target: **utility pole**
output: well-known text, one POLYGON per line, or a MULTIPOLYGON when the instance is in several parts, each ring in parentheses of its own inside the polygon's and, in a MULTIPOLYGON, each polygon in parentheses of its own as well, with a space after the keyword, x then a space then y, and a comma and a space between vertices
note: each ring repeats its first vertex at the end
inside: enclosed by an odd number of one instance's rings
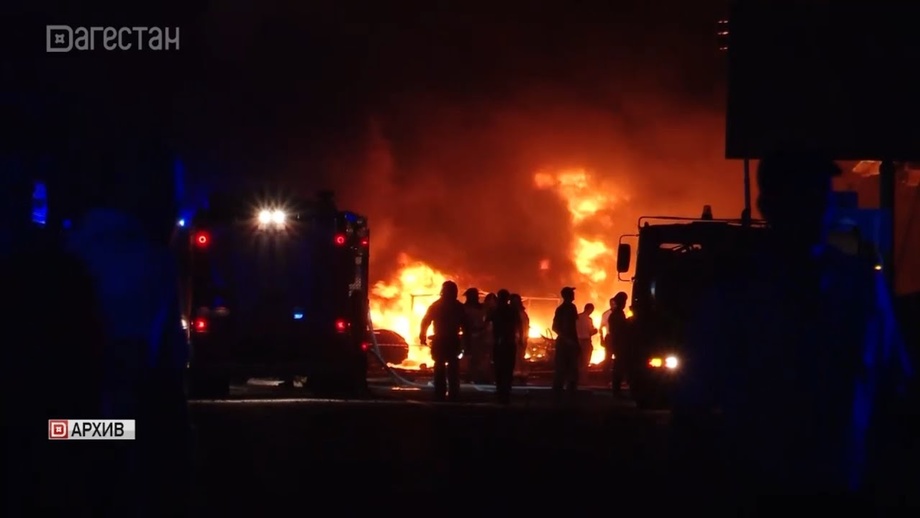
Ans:
POLYGON ((894 244, 895 234, 895 199, 896 177, 896 168, 893 160, 883 160, 880 165, 879 172, 879 191, 880 195, 879 206, 884 223, 887 227, 884 232, 889 238, 882 251, 881 249, 883 273, 890 289, 894 292, 895 284, 894 244))
POLYGON ((743 165, 744 195, 744 208, 742 214, 742 224, 746 226, 750 225, 751 221, 751 190, 750 167, 750 158, 743 158, 743 165))

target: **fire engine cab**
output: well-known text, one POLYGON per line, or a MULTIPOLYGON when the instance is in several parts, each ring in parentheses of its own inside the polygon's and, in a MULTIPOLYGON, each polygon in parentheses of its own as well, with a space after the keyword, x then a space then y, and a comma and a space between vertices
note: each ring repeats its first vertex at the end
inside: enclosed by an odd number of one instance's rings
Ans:
MULTIPOLYGON (((638 234, 621 236, 617 260, 617 271, 621 274, 629 272, 632 258, 631 246, 623 241, 631 238, 639 240, 632 280, 632 307, 630 357, 626 370, 631 393, 638 406, 648 408, 667 408, 684 375, 682 366, 686 359, 686 326, 696 312, 700 294, 717 279, 721 272, 730 268, 742 270, 769 247, 769 228, 764 221, 723 220, 713 219, 710 207, 706 205, 700 218, 659 217, 640 217, 638 234)), ((833 217, 827 244, 848 254, 865 257, 867 268, 883 269, 879 249, 885 246, 888 237, 879 230, 887 228, 882 211, 858 209, 855 193, 837 192, 830 213, 833 217)))
POLYGON ((632 317, 630 321, 630 352, 626 367, 626 374, 632 396, 638 406, 644 408, 664 408, 669 406, 683 375, 682 366, 686 359, 686 326, 697 310, 700 293, 714 281, 722 268, 730 264, 746 265, 766 242, 768 228, 764 222, 723 219, 713 219, 711 208, 706 205, 700 218, 662 217, 640 217, 638 233, 621 236, 617 259, 617 271, 621 275, 630 271, 632 258, 631 245, 623 242, 628 239, 638 239, 632 282, 632 317))
POLYGON ((367 299, 369 232, 366 217, 336 208, 331 193, 322 193, 315 199, 246 193, 211 199, 207 209, 199 210, 188 222, 182 221, 181 256, 184 317, 190 343, 189 392, 191 396, 219 396, 228 392, 231 381, 260 377, 290 379, 306 376, 308 388, 321 393, 351 393, 365 390, 367 361, 362 345, 367 325, 367 299))

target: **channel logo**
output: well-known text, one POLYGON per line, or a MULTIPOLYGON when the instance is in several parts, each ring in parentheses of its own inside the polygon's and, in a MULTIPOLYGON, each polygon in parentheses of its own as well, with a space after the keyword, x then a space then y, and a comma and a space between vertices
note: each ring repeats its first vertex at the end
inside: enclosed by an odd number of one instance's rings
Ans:
POLYGON ((97 26, 87 27, 63 25, 46 25, 46 53, 67 53, 73 51, 95 51, 99 50, 112 51, 177 51, 180 47, 180 27, 153 27, 139 26, 125 27, 97 26))
POLYGON ((58 439, 67 439, 69 434, 68 433, 68 421, 64 420, 49 420, 49 439, 53 440, 58 439))
POLYGON ((73 31, 70 26, 62 25, 48 25, 46 28, 46 51, 50 53, 68 52, 72 50, 73 46, 73 31))
POLYGON ((135 440, 135 420, 117 420, 53 419, 48 421, 48 440, 135 440))

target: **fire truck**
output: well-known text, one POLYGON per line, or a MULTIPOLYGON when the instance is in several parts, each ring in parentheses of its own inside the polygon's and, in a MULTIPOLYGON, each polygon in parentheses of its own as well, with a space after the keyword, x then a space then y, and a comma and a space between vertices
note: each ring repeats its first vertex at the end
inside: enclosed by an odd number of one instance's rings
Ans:
MULTIPOLYGON (((631 354, 628 360, 627 373, 631 394, 638 406, 645 408, 668 407, 673 391, 678 388, 683 374, 681 367, 688 352, 684 346, 686 325, 696 312, 706 309, 698 307, 699 295, 718 278, 719 274, 733 269, 741 272, 756 255, 764 251, 769 230, 765 222, 756 220, 713 219, 710 207, 706 205, 700 218, 659 217, 640 217, 638 233, 621 236, 617 256, 617 270, 621 275, 630 271, 632 259, 632 246, 624 241, 638 239, 632 282, 631 354)), ((878 271, 883 268, 881 252, 890 237, 883 232, 887 227, 884 211, 858 208, 855 193, 839 191, 831 211, 833 216, 827 243, 847 254, 861 256, 878 271)))
POLYGON ((367 301, 369 230, 366 217, 336 208, 332 194, 327 192, 314 199, 249 193, 222 196, 209 202, 208 208, 199 211, 188 221, 180 221, 182 230, 179 234, 184 316, 190 347, 188 389, 191 397, 226 395, 232 382, 257 377, 272 377, 289 381, 306 376, 306 386, 318 393, 354 393, 366 388, 367 359, 363 344, 367 323, 367 301))
POLYGON ((713 219, 710 207, 706 206, 700 218, 662 217, 645 216, 639 219, 638 233, 621 236, 617 256, 617 271, 621 275, 630 271, 632 264, 632 246, 624 241, 638 239, 632 287, 632 316, 630 320, 630 352, 626 371, 631 393, 638 407, 659 408, 668 406, 672 391, 676 389, 682 376, 681 365, 685 358, 685 326, 697 311, 700 293, 715 280, 720 269, 730 264, 743 264, 764 240, 767 228, 764 222, 721 219, 713 219))

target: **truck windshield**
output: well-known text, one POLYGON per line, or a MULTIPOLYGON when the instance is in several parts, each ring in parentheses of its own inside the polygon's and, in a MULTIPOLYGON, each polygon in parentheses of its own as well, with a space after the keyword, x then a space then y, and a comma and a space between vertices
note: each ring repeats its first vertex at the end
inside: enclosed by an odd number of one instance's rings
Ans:
POLYGON ((655 273, 651 281, 650 291, 659 307, 667 307, 670 311, 682 314, 691 311, 693 303, 699 296, 699 291, 710 276, 712 265, 712 259, 704 251, 704 247, 698 243, 662 243, 657 250, 654 269, 655 273))

